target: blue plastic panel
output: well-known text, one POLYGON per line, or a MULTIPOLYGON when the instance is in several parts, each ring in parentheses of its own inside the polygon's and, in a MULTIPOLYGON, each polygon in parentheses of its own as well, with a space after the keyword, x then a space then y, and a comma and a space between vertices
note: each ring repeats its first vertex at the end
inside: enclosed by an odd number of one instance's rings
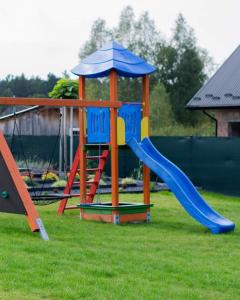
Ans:
POLYGON ((106 143, 110 142, 110 113, 109 108, 101 108, 91 107, 87 109, 87 132, 88 136, 87 139, 88 143, 106 143))
POLYGON ((141 109, 142 105, 137 103, 133 103, 135 104, 124 104, 119 110, 119 116, 123 118, 125 122, 126 130, 126 141, 133 137, 138 141, 140 141, 141 135, 141 109))
POLYGON ((112 41, 107 43, 103 47, 81 61, 82 62, 72 69, 72 73, 79 75, 85 76, 87 78, 94 78, 108 76, 113 68, 119 76, 128 77, 138 77, 142 76, 146 74, 150 74, 157 70, 156 68, 146 62, 141 58, 131 52, 116 42, 112 41))

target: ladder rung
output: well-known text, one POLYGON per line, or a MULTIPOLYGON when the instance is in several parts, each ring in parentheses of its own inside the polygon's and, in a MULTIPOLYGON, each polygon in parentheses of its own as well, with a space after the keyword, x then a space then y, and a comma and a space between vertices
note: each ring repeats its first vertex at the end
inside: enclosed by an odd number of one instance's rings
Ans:
POLYGON ((102 150, 110 150, 110 144, 85 144, 84 147, 86 149, 99 150, 99 148, 102 150))
POLYGON ((86 171, 91 172, 100 171, 100 169, 98 168, 88 168, 90 169, 86 169, 86 171))
POLYGON ((88 156, 85 158, 90 159, 98 159, 105 158, 105 156, 88 156))
POLYGON ((88 185, 97 184, 99 182, 95 181, 89 181, 85 183, 88 185))
POLYGON ((74 197, 79 197, 81 195, 79 194, 71 194, 72 199, 74 197))
POLYGON ((86 196, 94 196, 94 194, 92 193, 86 193, 86 196))
POLYGON ((79 207, 75 205, 71 206, 65 207, 65 210, 78 209, 79 209, 79 207))

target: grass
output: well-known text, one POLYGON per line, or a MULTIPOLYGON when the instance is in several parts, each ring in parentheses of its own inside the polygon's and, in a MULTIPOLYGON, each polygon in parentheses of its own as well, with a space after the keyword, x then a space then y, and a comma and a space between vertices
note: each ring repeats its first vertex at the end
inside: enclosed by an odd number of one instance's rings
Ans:
MULTIPOLYGON (((237 225, 235 233, 220 235, 212 235, 207 230, 190 218, 179 205, 170 192, 152 193, 152 199, 155 206, 152 210, 152 220, 150 224, 115 225, 83 221, 79 220, 77 211, 68 211, 64 217, 56 217, 57 204, 38 208, 52 241, 46 242, 40 240, 39 235, 29 232, 24 217, 15 215, 1 214, 0 279, 0 299, 7 300, 35 300, 46 299, 50 300, 73 299, 164 299, 169 300, 180 299, 219 299, 240 299, 239 270, 240 253, 239 248, 240 232, 237 225)), ((207 193, 203 193, 208 202, 221 213, 239 225, 240 199, 207 193)), ((123 201, 141 201, 141 194, 121 195, 123 201)), ((109 196, 101 196, 102 200, 109 200, 109 196)))

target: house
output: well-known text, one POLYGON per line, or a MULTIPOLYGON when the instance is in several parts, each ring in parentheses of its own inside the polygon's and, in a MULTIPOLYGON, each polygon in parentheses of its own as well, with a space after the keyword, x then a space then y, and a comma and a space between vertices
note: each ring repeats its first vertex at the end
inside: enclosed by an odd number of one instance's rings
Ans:
POLYGON ((187 108, 202 110, 213 119, 216 121, 216 135, 221 137, 234 136, 240 136, 240 46, 235 50, 231 55, 217 71, 199 91, 194 96, 187 105, 187 108))
MULTIPOLYGON (((16 120, 20 136, 21 135, 48 136, 54 136, 58 135, 59 131, 60 116, 60 112, 59 108, 49 107, 35 106, 33 107, 27 108, 20 110, 15 113, 11 113, 0 117, 0 130, 6 135, 11 136, 13 132, 14 128, 14 120, 16 120)), ((66 108, 66 118, 62 117, 61 116, 62 122, 60 123, 64 124, 65 122, 66 134, 68 135, 70 134, 71 122, 72 119, 72 127, 77 129, 74 131, 78 132, 78 109, 73 109, 71 115, 71 108, 66 108)), ((14 133, 17 134, 17 132, 14 133)))

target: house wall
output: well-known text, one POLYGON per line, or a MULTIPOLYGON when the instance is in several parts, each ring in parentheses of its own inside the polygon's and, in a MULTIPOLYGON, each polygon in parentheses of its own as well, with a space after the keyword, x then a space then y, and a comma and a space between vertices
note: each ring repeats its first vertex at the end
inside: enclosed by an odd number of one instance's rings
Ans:
POLYGON ((215 118, 217 119, 218 123, 218 136, 222 137, 226 137, 229 136, 229 123, 232 122, 240 122, 240 109, 223 109, 215 111, 215 118))
MULTIPOLYGON (((17 124, 19 129, 19 133, 22 135, 47 136, 53 136, 58 134, 59 128, 59 109, 53 108, 39 108, 39 109, 20 114, 21 115, 16 115, 17 124)), ((14 127, 14 118, 12 117, 0 120, 0 129, 3 131, 4 135, 12 135, 14 127)), ((79 127, 78 122, 78 110, 75 109, 74 112, 73 123, 73 127, 77 128, 79 127)), ((67 109, 66 125, 67 129, 67 134, 69 134, 70 122, 70 109, 67 109)), ((17 132, 14 133, 17 134, 17 132)))

